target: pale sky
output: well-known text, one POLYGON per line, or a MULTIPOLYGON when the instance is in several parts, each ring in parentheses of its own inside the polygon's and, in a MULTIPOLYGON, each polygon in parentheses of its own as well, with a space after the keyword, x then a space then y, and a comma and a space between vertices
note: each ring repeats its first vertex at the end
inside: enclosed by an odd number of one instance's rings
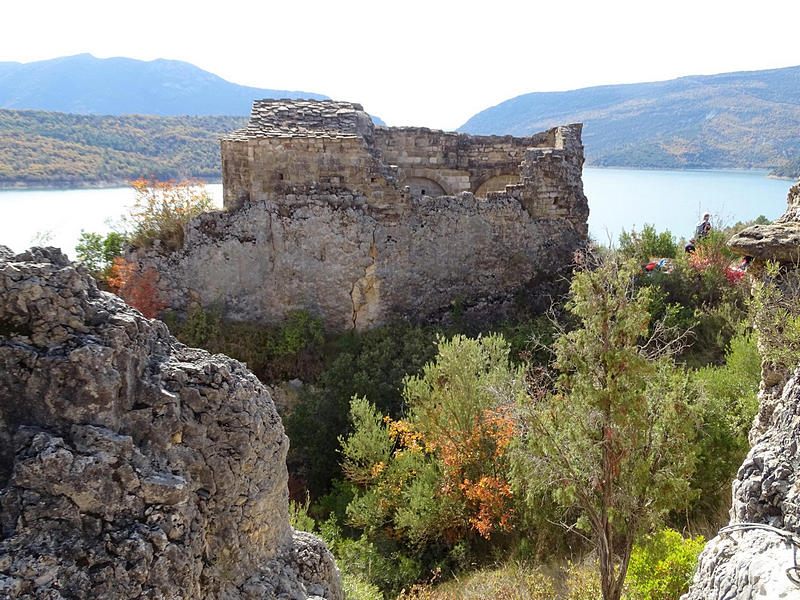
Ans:
POLYGON ((185 60, 235 83, 267 88, 311 91, 361 104, 390 125, 416 125, 454 130, 478 111, 526 92, 567 90, 595 85, 662 80, 680 76, 800 65, 800 0, 671 0, 653 1, 604 0, 492 0, 472 1, 403 0, 399 2, 349 0, 171 1, 138 0, 131 2, 108 0, 6 1, 0 10, 0 61, 31 61, 87 52, 99 57, 123 56, 147 60, 162 58, 185 60))

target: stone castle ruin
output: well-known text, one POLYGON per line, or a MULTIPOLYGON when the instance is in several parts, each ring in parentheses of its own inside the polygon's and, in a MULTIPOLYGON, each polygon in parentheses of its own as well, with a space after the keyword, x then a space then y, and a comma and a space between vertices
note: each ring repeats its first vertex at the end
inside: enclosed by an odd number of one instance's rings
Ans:
POLYGON ((203 214, 187 224, 183 248, 168 254, 157 248, 136 253, 142 267, 153 266, 161 276, 160 291, 172 309, 188 311, 197 306, 221 305, 226 318, 274 323, 289 311, 300 308, 322 317, 328 329, 368 328, 396 318, 433 319, 457 303, 473 311, 503 310, 522 289, 544 296, 550 282, 559 279, 571 262, 574 251, 587 242, 588 207, 582 184, 583 151, 580 124, 561 126, 529 137, 477 136, 418 128, 377 127, 359 104, 329 101, 262 100, 254 103, 249 125, 222 139, 224 212, 203 214))

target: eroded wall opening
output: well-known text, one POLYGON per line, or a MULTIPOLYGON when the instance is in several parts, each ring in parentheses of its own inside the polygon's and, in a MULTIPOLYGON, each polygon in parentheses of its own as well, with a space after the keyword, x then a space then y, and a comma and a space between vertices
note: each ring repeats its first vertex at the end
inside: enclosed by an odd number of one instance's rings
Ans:
POLYGON ((410 189, 411 196, 416 198, 426 196, 436 197, 446 195, 444 188, 439 184, 431 179, 420 177, 412 177, 404 179, 403 183, 404 185, 409 187, 410 189))
POLYGON ((512 174, 503 174, 492 177, 481 184, 474 192, 477 197, 486 197, 489 192, 504 192, 507 185, 515 185, 522 182, 518 173, 514 173, 512 174))

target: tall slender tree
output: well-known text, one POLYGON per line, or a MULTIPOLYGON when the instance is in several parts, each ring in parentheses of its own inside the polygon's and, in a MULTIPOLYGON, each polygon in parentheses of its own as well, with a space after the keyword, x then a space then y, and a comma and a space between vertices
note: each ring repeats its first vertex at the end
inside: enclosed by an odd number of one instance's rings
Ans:
POLYGON ((529 490, 547 490, 561 506, 576 509, 580 517, 575 525, 590 533, 597 545, 603 599, 619 600, 636 534, 650 529, 670 510, 681 506, 692 497, 688 483, 695 459, 691 443, 696 426, 691 400, 694 393, 684 372, 676 368, 667 354, 649 334, 651 288, 636 285, 636 264, 607 261, 574 275, 567 307, 579 324, 576 329, 561 334, 556 341, 554 367, 558 374, 553 391, 546 394, 535 388, 519 410, 527 434, 516 454, 516 472, 529 490))

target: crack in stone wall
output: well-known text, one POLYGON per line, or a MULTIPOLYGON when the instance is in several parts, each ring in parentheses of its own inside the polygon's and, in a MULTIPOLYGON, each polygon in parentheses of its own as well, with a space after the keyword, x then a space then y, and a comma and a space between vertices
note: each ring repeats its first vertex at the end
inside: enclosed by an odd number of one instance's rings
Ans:
POLYGON ((351 291, 351 295, 353 306, 353 329, 362 329, 378 322, 380 317, 380 281, 376 275, 376 266, 377 248, 375 242, 375 231, 373 230, 372 242, 369 249, 369 256, 373 261, 365 267, 364 275, 355 282, 351 291))

